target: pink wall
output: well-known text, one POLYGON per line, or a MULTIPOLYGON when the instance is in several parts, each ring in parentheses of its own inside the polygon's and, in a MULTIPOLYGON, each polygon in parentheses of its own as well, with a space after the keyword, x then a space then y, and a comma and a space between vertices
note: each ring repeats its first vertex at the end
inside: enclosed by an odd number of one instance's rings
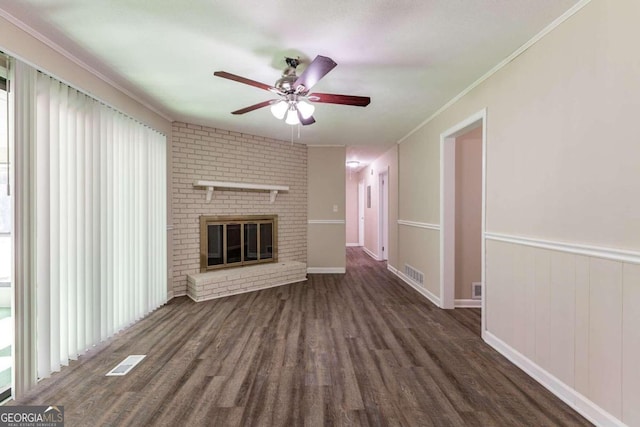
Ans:
POLYGON ((456 138, 456 149, 456 198, 455 202, 456 216, 455 243, 456 252, 455 259, 455 299, 471 299, 471 282, 481 282, 481 247, 482 241, 481 228, 482 186, 482 126, 456 138))
POLYGON ((347 246, 354 246, 358 244, 358 184, 359 178, 357 173, 347 171, 345 180, 346 186, 346 198, 345 202, 346 218, 345 217, 346 225, 346 240, 347 246))

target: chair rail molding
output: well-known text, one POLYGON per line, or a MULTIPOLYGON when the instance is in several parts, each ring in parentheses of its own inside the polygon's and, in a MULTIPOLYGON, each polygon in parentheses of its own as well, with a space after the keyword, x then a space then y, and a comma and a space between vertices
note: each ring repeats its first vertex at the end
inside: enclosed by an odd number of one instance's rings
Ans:
POLYGON ((345 220, 322 219, 321 219, 310 219, 309 221, 308 219, 308 224, 312 225, 317 224, 327 224, 340 225, 345 224, 345 220))
POLYGON ((486 232, 483 237, 487 240, 491 240, 545 249, 586 256, 636 264, 640 264, 640 252, 636 251, 627 250, 575 243, 554 241, 550 240, 528 237, 486 232))
POLYGON ((398 219, 397 222, 398 225, 402 225, 412 227, 426 229, 434 230, 439 231, 441 227, 440 226, 439 224, 426 223, 422 222, 413 221, 398 219))

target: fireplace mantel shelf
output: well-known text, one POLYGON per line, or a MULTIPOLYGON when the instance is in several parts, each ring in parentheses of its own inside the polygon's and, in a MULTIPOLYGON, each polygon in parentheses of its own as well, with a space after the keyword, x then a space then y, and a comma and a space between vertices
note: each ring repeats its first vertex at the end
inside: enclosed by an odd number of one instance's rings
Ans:
POLYGON ((274 203, 279 190, 280 191, 289 191, 289 186, 279 185, 258 184, 248 183, 228 182, 197 180, 192 184, 196 187, 205 187, 207 190, 206 198, 207 202, 211 201, 213 194, 215 188, 247 189, 253 190, 270 191, 270 203, 274 203))

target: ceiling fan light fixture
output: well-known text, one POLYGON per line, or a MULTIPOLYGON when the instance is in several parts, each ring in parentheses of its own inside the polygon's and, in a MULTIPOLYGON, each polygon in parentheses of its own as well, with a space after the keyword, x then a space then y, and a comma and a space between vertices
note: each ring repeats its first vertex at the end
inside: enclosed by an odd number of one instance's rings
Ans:
POLYGON ((280 101, 271 105, 270 109, 274 117, 278 119, 283 119, 288 109, 288 103, 284 101, 280 101))
POLYGON ((296 125, 300 123, 297 113, 297 109, 293 106, 288 110, 287 115, 285 122, 290 125, 296 125))
POLYGON ((356 160, 349 160, 351 161, 347 161, 346 164, 348 167, 353 169, 357 168, 360 164, 360 162, 356 160))
POLYGON ((301 100, 299 101, 298 101, 296 106, 298 110, 304 119, 307 119, 313 115, 315 108, 315 106, 309 103, 302 100, 301 100))

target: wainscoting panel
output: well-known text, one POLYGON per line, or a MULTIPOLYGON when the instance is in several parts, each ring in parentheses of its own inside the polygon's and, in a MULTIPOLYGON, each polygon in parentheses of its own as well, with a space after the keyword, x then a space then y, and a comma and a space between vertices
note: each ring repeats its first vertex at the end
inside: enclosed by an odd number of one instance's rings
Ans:
POLYGON ((550 339, 549 332, 551 324, 550 313, 550 255, 549 251, 543 250, 541 251, 535 251, 535 267, 534 276, 535 288, 534 292, 535 316, 535 351, 534 360, 538 365, 543 366, 548 372, 550 365, 550 339))
POLYGON ((589 390, 589 300, 590 289, 589 272, 589 258, 584 256, 577 256, 575 264, 576 268, 576 279, 575 318, 574 322, 575 326, 575 362, 574 366, 575 384, 575 389, 584 396, 588 396, 589 390))
POLYGON ((624 264, 623 269, 623 361, 622 371, 623 385, 622 393, 623 397, 622 407, 623 419, 629 426, 640 425, 640 308, 638 304, 640 300, 640 265, 624 264))
POLYGON ((513 279, 512 266, 516 257, 513 251, 506 245, 492 245, 492 263, 487 263, 486 274, 486 280, 492 286, 485 286, 486 328, 500 338, 514 346, 512 322, 514 318, 513 311, 516 310, 516 306, 510 302, 512 293, 518 291, 518 284, 513 279))
POLYGON ((575 355, 574 351, 575 333, 575 255, 557 252, 550 255, 549 318, 552 322, 549 326, 549 372, 569 386, 574 387, 574 363, 575 355))
POLYGON ((535 354, 535 325, 536 305, 531 302, 535 300, 535 251, 530 248, 522 246, 514 246, 513 251, 514 255, 513 274, 514 279, 512 283, 517 286, 513 293, 514 317, 512 317, 514 330, 512 338, 515 348, 522 354, 526 354, 530 355, 535 354))
POLYGON ((622 263, 608 260, 596 259, 590 259, 589 349, 589 392, 587 396, 599 404, 604 409, 616 417, 621 417, 621 386, 622 314, 622 263))
POLYGON ((439 299, 440 295, 440 231, 426 228, 407 226, 400 226, 398 229, 399 241, 404 243, 398 247, 398 255, 397 268, 401 273, 407 264, 424 273, 424 284, 420 285, 439 299))
POLYGON ((599 248, 574 250, 565 244, 559 244, 555 250, 552 242, 533 243, 524 238, 520 245, 515 237, 506 240, 488 235, 486 241, 486 309, 488 342, 502 342, 499 350, 529 372, 543 372, 536 378, 598 425, 640 425, 640 309, 640 265, 635 254, 624 254, 624 258, 614 259, 616 253, 599 248), (601 252, 607 257, 598 257, 601 252))

